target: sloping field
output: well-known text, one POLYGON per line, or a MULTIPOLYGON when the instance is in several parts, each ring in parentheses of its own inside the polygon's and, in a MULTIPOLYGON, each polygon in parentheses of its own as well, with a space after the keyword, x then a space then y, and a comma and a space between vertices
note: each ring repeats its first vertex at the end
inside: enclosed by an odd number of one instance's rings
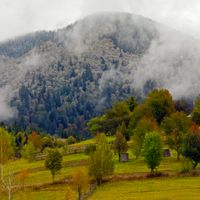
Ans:
POLYGON ((90 197, 87 198, 87 200, 180 200, 187 200, 196 199, 194 200, 200 199, 200 177, 183 177, 181 178, 157 178, 149 180, 124 181, 105 184, 95 190, 90 197))

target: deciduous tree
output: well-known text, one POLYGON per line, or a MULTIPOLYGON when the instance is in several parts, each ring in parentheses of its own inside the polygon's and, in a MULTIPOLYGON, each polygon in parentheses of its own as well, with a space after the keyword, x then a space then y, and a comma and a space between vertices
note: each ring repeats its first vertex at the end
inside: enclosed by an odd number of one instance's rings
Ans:
POLYGON ((29 144, 29 142, 32 142, 36 149, 42 149, 42 142, 40 136, 35 132, 31 132, 33 133, 29 135, 28 138, 27 144, 29 144))
POLYGON ((61 167, 62 168, 61 162, 62 164, 62 157, 61 153, 57 150, 51 150, 47 152, 49 153, 48 154, 47 157, 45 161, 45 166, 50 170, 53 177, 53 183, 54 181, 54 177, 57 172, 60 171, 61 167))
POLYGON ((83 193, 87 191, 89 184, 89 178, 86 170, 82 168, 80 168, 76 170, 73 176, 73 184, 76 191, 78 191, 79 199, 80 200, 81 200, 81 197, 83 193))
POLYGON ((128 127, 128 131, 130 136, 134 135, 133 134, 133 130, 137 127, 138 122, 143 118, 146 117, 148 119, 153 119, 153 115, 150 109, 143 105, 139 105, 141 106, 138 106, 133 110, 130 121, 128 127))
POLYGON ((158 132, 160 131, 157 122, 150 118, 148 119, 145 117, 143 117, 138 123, 136 127, 133 131, 134 134, 133 135, 131 139, 132 143, 131 145, 131 149, 133 153, 136 157, 137 159, 141 154, 143 142, 145 138, 146 133, 149 132, 154 132, 152 131, 158 132))
POLYGON ((68 136, 67 143, 68 144, 72 144, 76 143, 76 139, 72 136, 70 136, 69 138, 68 136))
POLYGON ((121 153, 123 153, 127 151, 128 149, 127 142, 123 134, 119 132, 116 133, 116 138, 114 142, 114 148, 115 152, 119 153, 118 154, 119 160, 120 163, 121 161, 121 153))
POLYGON ((21 171, 18 176, 19 180, 22 181, 23 185, 23 189, 24 187, 24 183, 27 178, 28 178, 29 173, 29 169, 21 169, 21 171))
POLYGON ((14 172, 13 167, 9 164, 7 164, 7 170, 4 170, 4 164, 8 162, 9 157, 12 155, 13 151, 13 147, 12 147, 9 134, 5 130, 3 127, 0 127, 0 156, 1 174, 1 178, 2 188, 6 191, 8 192, 8 199, 10 200, 11 198, 13 186, 13 182, 15 182, 14 176, 14 172), (4 175, 5 173, 7 177, 5 181, 4 177, 4 175))
POLYGON ((74 200, 72 192, 72 189, 69 187, 67 187, 66 190, 65 200, 74 200))
POLYGON ((13 152, 13 148, 11 144, 10 136, 9 135, 5 129, 1 127, 0 128, 0 159, 1 165, 2 165, 7 162, 9 157, 11 156, 13 152))
POLYGON ((191 160, 193 165, 193 169, 195 169, 195 168, 200 161, 200 131, 196 124, 194 123, 191 128, 188 132, 184 140, 184 145, 182 153, 182 155, 191 160))
POLYGON ((113 155, 111 151, 110 146, 106 138, 106 136, 105 134, 101 134, 101 136, 96 148, 96 150, 93 155, 90 156, 89 165, 89 175, 90 175, 96 179, 98 185, 100 185, 103 177, 104 177, 113 173, 114 169, 114 163, 112 159, 113 157, 113 155))
POLYGON ((151 169, 151 173, 154 173, 154 169, 158 166, 159 166, 162 158, 163 152, 162 145, 162 141, 161 137, 158 133, 154 132, 151 132, 146 134, 145 139, 143 145, 143 151, 142 153, 145 158, 145 160, 147 164, 148 168, 149 168, 151 169))
POLYGON ((32 142, 27 143, 29 144, 24 145, 24 146, 21 153, 22 153, 22 157, 27 158, 28 158, 29 163, 30 162, 33 161, 34 158, 33 157, 36 151, 35 152, 35 147, 32 142))
POLYGON ((168 90, 164 89, 158 90, 159 89, 155 89, 150 93, 149 92, 148 97, 145 101, 146 106, 152 111, 154 117, 157 121, 160 124, 164 117, 169 116, 175 111, 174 106, 174 102, 171 95, 168 90))
POLYGON ((166 117, 161 124, 162 130, 163 130, 165 134, 167 139, 167 143, 169 146, 171 148, 177 151, 177 160, 179 160, 179 156, 181 152, 183 146, 183 142, 184 136, 187 132, 191 125, 191 121, 190 118, 187 117, 185 113, 181 112, 174 112, 176 113, 172 113, 170 117, 166 117))

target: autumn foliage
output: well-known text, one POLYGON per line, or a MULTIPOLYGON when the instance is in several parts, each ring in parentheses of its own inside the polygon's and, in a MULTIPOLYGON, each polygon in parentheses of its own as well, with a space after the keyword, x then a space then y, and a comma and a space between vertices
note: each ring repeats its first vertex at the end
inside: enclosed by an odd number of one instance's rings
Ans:
POLYGON ((74 183, 74 188, 78 191, 79 199, 80 200, 83 193, 87 191, 89 184, 89 178, 87 174, 87 171, 85 169, 81 168, 80 168, 76 170, 73 177, 74 180, 73 185, 74 183))
POLYGON ((29 145, 29 142, 32 142, 36 149, 42 149, 42 141, 40 137, 36 132, 31 132, 33 133, 28 136, 28 141, 27 142, 29 145))
POLYGON ((24 187, 24 182, 28 177, 29 173, 29 169, 21 169, 21 171, 18 176, 18 178, 21 182, 22 180, 23 185, 23 189, 24 187))

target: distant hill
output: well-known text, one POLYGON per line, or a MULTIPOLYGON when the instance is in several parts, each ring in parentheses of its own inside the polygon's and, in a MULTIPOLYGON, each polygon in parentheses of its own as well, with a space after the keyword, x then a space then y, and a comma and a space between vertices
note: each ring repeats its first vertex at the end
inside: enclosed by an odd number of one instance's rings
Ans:
POLYGON ((17 58, 25 54, 29 51, 33 49, 35 47, 37 47, 46 42, 54 38, 54 33, 56 33, 52 31, 46 32, 48 31, 40 31, 38 32, 27 34, 23 36, 17 37, 14 39, 7 40, 6 42, 1 42, 0 45, 0 56, 4 55, 5 56, 16 58, 17 58))
MULTIPOLYGON (((140 16, 124 13, 101 13, 89 16, 65 28, 50 32, 43 31, 29 34, 0 44, 0 85, 1 89, 0 92, 3 111, 0 111, 0 118, 10 124, 16 120, 25 129, 27 125, 36 129, 38 126, 41 131, 46 130, 48 133, 55 134, 65 137, 72 135, 79 137, 88 137, 89 133, 85 128, 89 119, 96 116, 102 115, 106 109, 111 108, 115 100, 121 101, 128 98, 132 95, 136 96, 138 102, 142 99, 154 88, 160 88, 164 87, 175 90, 173 94, 177 94, 177 98, 181 98, 184 91, 177 83, 182 84, 188 77, 183 70, 189 69, 188 65, 194 64, 194 71, 190 69, 192 71, 186 74, 194 74, 192 79, 197 80, 198 73, 194 73, 199 63, 199 59, 197 55, 199 51, 198 42, 175 31, 169 29, 149 19, 140 16), (10 115, 5 115, 6 112, 10 112, 10 115), (4 105, 4 100, 8 103, 4 105)), ((193 97, 198 94, 197 83, 195 82, 183 87, 188 88, 188 95, 193 97), (193 90, 189 90, 190 86, 193 90)))

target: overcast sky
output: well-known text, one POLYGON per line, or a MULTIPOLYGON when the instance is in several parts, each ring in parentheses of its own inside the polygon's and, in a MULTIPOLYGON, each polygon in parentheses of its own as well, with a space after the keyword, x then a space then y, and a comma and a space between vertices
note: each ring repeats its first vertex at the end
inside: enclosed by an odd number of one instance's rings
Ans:
POLYGON ((103 0, 99 1, 95 0, 0 0, 0 40, 4 40, 13 37, 26 33, 41 30, 53 30, 64 27, 71 23, 75 22, 75 21, 93 13, 105 11, 110 11, 108 12, 116 11, 127 12, 141 15, 152 19, 180 31, 190 35, 196 38, 200 39, 200 0, 103 0))

